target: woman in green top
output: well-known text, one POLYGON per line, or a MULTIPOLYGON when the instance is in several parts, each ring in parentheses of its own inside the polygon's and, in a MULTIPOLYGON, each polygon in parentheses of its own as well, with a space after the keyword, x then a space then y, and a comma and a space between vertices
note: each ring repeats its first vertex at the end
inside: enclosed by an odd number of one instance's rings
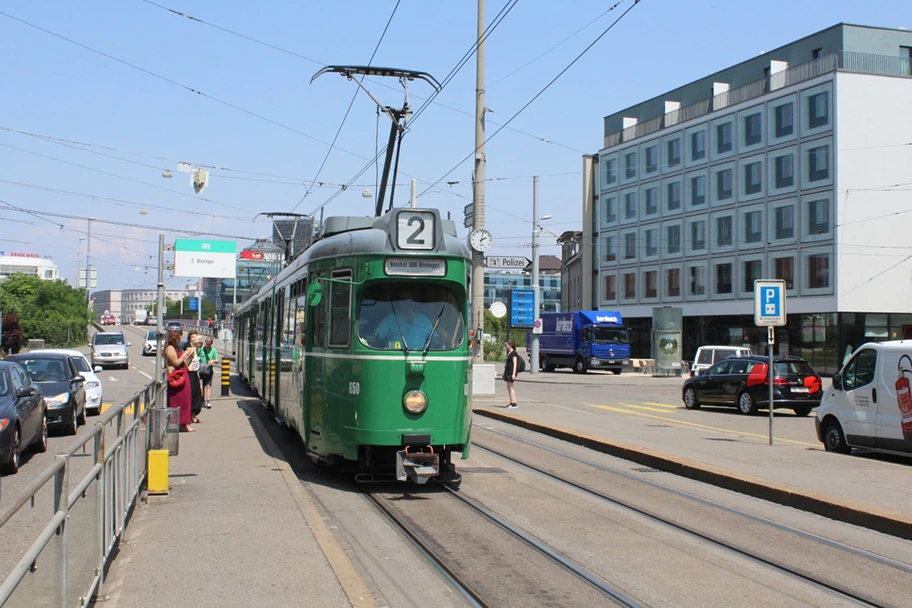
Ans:
POLYGON ((210 399, 211 393, 211 389, 214 373, 212 367, 213 363, 218 363, 218 354, 216 350, 213 346, 213 340, 210 336, 205 339, 205 346, 198 351, 198 355, 200 360, 200 366, 198 372, 200 378, 202 382, 204 403, 204 408, 211 408, 211 403, 210 399))

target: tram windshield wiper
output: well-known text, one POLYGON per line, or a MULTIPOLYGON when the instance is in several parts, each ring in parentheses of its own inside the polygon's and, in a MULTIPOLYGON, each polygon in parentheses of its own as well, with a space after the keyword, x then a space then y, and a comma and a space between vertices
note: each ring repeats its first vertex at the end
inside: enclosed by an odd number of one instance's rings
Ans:
POLYGON ((438 325, 447 306, 447 302, 444 302, 437 316, 430 332, 427 339, 422 352, 422 356, 426 356, 429 350, 431 342, 438 325))
POLYGON ((391 298, 390 304, 393 314, 402 342, 403 346, 403 350, 407 358, 409 351, 406 339, 399 320, 399 315, 395 307, 394 301, 391 298))

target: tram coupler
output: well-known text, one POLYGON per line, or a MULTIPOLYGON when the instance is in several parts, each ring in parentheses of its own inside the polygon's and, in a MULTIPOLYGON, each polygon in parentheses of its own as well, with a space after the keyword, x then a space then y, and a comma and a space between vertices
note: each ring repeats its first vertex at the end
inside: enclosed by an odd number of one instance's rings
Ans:
POLYGON ((404 449, 396 452, 396 476, 398 481, 411 481, 420 484, 425 484, 430 478, 435 477, 439 474, 439 455, 434 452, 432 446, 427 446, 430 452, 409 452, 410 445, 404 449))

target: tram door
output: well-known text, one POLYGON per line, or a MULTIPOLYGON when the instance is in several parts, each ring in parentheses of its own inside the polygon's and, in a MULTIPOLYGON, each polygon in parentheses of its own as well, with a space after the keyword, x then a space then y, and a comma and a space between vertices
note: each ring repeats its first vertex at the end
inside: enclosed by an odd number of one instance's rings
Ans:
POLYGON ((281 380, 282 340, 282 328, 284 316, 285 300, 283 291, 274 294, 273 301, 273 321, 271 335, 270 362, 270 385, 269 389, 270 403, 274 406, 278 406, 281 380))
MULTIPOLYGON (((319 453, 325 453, 325 444, 323 436, 324 390, 324 368, 326 299, 324 296, 318 304, 307 308, 306 343, 303 380, 305 384, 304 389, 304 406, 303 411, 304 431, 303 438, 307 449, 319 453)), ((310 283, 321 280, 319 276, 311 275, 310 283)))

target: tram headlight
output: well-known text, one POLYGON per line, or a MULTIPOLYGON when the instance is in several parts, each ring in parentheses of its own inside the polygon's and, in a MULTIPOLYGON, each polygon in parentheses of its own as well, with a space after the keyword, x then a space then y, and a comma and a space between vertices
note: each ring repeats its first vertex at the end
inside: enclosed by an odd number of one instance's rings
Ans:
POLYGON ((406 393, 403 398, 403 406, 410 414, 420 414, 427 408, 427 396, 421 391, 417 390, 413 390, 406 393))

